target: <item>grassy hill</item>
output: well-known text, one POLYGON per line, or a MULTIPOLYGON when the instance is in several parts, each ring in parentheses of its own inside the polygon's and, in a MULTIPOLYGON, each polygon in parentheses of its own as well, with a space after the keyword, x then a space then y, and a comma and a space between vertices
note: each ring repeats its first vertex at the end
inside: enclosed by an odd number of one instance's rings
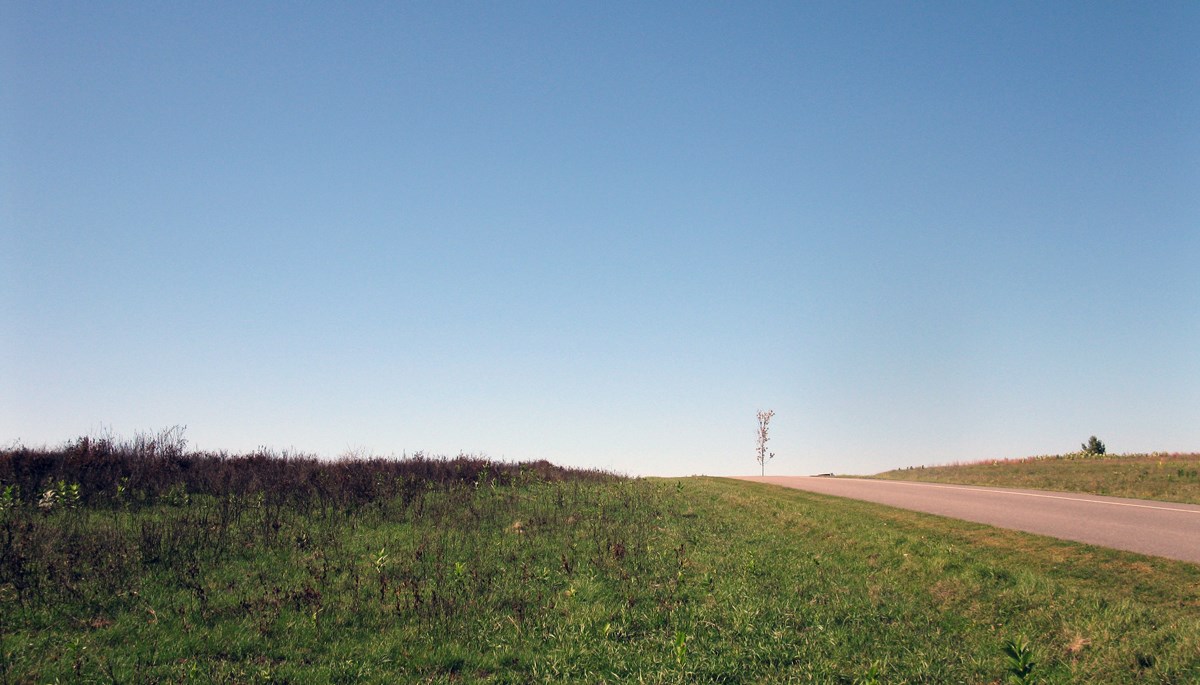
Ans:
POLYGON ((58 452, 0 452, 0 677, 4 682, 329 683, 378 682, 646 682, 997 683, 1029 670, 1024 682, 1196 682, 1200 676, 1200 567, 759 484, 717 479, 620 479, 605 474, 471 460, 323 461, 265 456, 192 455, 78 444, 58 452))
POLYGON ((1142 454, 1094 456, 1076 453, 1065 455, 1034 457, 1020 459, 988 461, 943 466, 907 468, 878 474, 875 478, 1054 490, 1200 504, 1200 454, 1142 454))

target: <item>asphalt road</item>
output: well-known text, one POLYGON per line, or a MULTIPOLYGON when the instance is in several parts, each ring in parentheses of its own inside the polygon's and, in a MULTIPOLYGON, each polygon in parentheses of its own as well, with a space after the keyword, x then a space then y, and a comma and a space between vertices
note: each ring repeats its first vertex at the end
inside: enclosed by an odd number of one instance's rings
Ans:
POLYGON ((774 484, 825 494, 874 502, 886 505, 1134 552, 1200 563, 1200 506, 1194 505, 1058 492, 847 478, 773 476, 769 477, 744 477, 740 479, 774 484))

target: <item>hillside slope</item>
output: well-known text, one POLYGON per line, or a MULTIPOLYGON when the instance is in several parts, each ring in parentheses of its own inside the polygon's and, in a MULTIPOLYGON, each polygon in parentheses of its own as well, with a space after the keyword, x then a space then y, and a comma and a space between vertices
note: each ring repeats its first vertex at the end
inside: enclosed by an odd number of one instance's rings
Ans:
POLYGON ((3 682, 308 683, 399 682, 450 683, 771 683, 998 683, 1033 661, 1032 682, 1200 682, 1200 567, 774 486, 718 479, 623 479, 538 465, 488 464, 479 460, 318 462, 257 455, 217 458, 97 451, 87 445, 56 453, 0 452, 0 678, 3 682))
POLYGON ((874 478, 1090 493, 1104 495, 1200 504, 1200 453, 1176 454, 1145 454, 1090 456, 1074 454, 901 469, 878 474, 874 478))

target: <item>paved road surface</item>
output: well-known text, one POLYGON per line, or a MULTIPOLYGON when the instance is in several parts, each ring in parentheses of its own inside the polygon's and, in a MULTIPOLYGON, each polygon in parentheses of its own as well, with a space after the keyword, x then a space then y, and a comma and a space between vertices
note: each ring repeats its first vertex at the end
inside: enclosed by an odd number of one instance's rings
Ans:
POLYGON ((820 493, 863 500, 981 523, 1146 554, 1200 563, 1200 506, 1072 493, 846 478, 774 476, 741 478, 745 480, 769 483, 820 493))

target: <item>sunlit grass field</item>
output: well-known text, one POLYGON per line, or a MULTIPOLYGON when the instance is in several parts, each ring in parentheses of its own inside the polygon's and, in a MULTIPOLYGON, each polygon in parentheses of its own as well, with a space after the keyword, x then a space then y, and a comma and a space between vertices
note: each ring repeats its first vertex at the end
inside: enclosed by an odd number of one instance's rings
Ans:
MULTIPOLYGON (((0 514, 0 669, 4 682, 233 683, 480 682, 823 683, 1200 682, 1200 567, 759 484, 719 479, 633 479, 467 462, 388 483, 381 463, 374 479, 356 479, 353 494, 336 492, 336 480, 308 462, 294 465, 325 485, 302 496, 228 477, 238 488, 207 491, 186 474, 175 487, 105 493, 74 492, 62 468, 49 483, 56 496, 8 498, 0 514)), ((253 468, 287 469, 287 463, 263 461, 253 468)), ((203 465, 173 470, 192 475, 203 465)))
POLYGON ((1200 504, 1200 454, 1147 454, 1094 456, 1076 453, 1074 454, 903 469, 877 474, 876 478, 1054 490, 1200 504))

